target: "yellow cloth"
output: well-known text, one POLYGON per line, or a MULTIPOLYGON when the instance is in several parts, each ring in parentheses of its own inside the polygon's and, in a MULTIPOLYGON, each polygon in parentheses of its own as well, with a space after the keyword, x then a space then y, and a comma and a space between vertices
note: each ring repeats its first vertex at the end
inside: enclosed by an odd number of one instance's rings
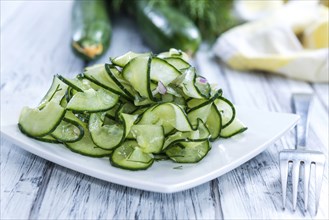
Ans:
POLYGON ((311 1, 292 1, 283 6, 281 9, 261 20, 253 21, 236 27, 221 35, 217 40, 213 49, 215 54, 219 57, 231 67, 240 70, 258 70, 271 72, 281 74, 291 78, 314 82, 329 82, 329 71, 328 67, 329 57, 329 42, 328 31, 329 13, 328 8, 311 1))

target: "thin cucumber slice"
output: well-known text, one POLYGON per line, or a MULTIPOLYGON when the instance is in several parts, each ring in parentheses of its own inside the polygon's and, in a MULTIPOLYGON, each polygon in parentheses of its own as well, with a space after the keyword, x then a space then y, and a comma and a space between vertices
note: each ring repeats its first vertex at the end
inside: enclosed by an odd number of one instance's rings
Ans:
POLYGON ((127 137, 130 133, 131 129, 138 117, 138 115, 132 115, 123 113, 122 112, 120 116, 124 123, 125 131, 124 137, 126 137, 131 138, 132 136, 127 137))
POLYGON ((65 93, 64 98, 63 96, 60 102, 60 104, 63 108, 67 108, 66 107, 68 103, 66 96, 65 98, 66 94, 65 93))
POLYGON ((107 71, 104 64, 100 64, 89 67, 87 67, 84 72, 84 77, 85 77, 94 83, 112 92, 123 96, 127 99, 131 99, 133 97, 128 96, 117 84, 110 76, 107 71))
POLYGON ((128 114, 133 114, 137 109, 137 108, 134 104, 127 102, 119 106, 118 110, 116 112, 115 119, 120 119, 120 117, 121 113, 128 114))
POLYGON ((79 140, 75 142, 70 143, 66 142, 64 143, 71 151, 84 155, 94 157, 102 157, 109 156, 112 152, 112 150, 106 150, 98 147, 92 140, 90 133, 88 129, 87 124, 80 122, 83 125, 84 133, 83 137, 79 140))
POLYGON ((167 137, 164 143, 162 151, 163 150, 165 150, 171 146, 181 142, 187 142, 204 141, 209 139, 210 135, 210 133, 208 129, 204 123, 200 120, 198 120, 198 122, 197 129, 192 131, 186 132, 176 132, 173 134, 167 137))
POLYGON ((188 119, 194 128, 197 125, 198 121, 198 119, 203 120, 201 121, 206 122, 209 115, 211 109, 212 103, 210 103, 206 105, 200 105, 200 107, 198 108, 196 108, 189 112, 187 116, 188 118, 188 119))
POLYGON ((166 151, 166 155, 172 160, 178 163, 194 163, 198 162, 204 158, 206 156, 210 149, 210 144, 208 140, 204 141, 198 142, 183 142, 171 147, 167 150, 166 151))
POLYGON ((123 104, 118 102, 114 107, 106 111, 106 117, 107 117, 113 120, 117 120, 118 118, 118 112, 121 108, 123 104))
POLYGON ((193 99, 189 99, 187 102, 187 106, 189 109, 190 112, 193 109, 197 108, 199 106, 204 104, 204 103, 208 104, 208 100, 206 99, 201 99, 191 98, 193 99))
POLYGON ((118 70, 114 67, 108 64, 105 64, 105 68, 108 74, 116 85, 121 89, 126 96, 128 96, 128 100, 133 100, 135 95, 136 95, 136 92, 132 87, 128 81, 124 79, 118 70))
POLYGON ((47 136, 39 137, 31 137, 33 138, 40 141, 50 143, 62 143, 55 138, 50 135, 45 135, 47 136))
POLYGON ((222 92, 222 90, 220 89, 215 92, 214 93, 210 99, 198 99, 192 98, 187 101, 187 105, 188 109, 187 112, 189 112, 201 107, 209 104, 214 102, 217 98, 221 96, 222 92))
POLYGON ((123 68, 122 73, 124 79, 128 81, 134 89, 138 92, 141 97, 146 99, 153 100, 153 97, 150 86, 150 71, 151 57, 141 56, 133 59, 123 68))
POLYGON ((146 153, 159 153, 162 149, 164 142, 164 131, 162 126, 158 125, 133 125, 130 132, 132 133, 132 135, 136 140, 141 149, 146 153))
POLYGON ((113 124, 104 124, 104 123, 106 112, 101 112, 103 113, 91 113, 90 118, 88 126, 93 142, 100 148, 109 150, 113 149, 119 145, 124 139, 124 126, 117 123, 113 124))
POLYGON ((220 135, 220 137, 227 138, 231 137, 237 134, 244 132, 248 128, 236 117, 235 117, 232 123, 231 123, 227 126, 221 130, 220 135))
POLYGON ((179 76, 182 74, 173 66, 164 60, 156 57, 153 57, 151 62, 150 71, 150 78, 151 80, 159 82, 159 81, 165 86, 172 82, 174 80, 179 76))
POLYGON ((168 86, 166 87, 167 91, 165 95, 168 94, 172 95, 176 97, 180 97, 181 99, 182 95, 183 94, 180 94, 178 89, 176 88, 171 87, 173 86, 168 86))
POLYGON ((179 131, 191 131, 192 129, 191 125, 187 119, 187 117, 182 108, 177 105, 173 103, 166 103, 158 106, 154 109, 153 108, 152 113, 158 118, 160 123, 158 124, 163 124, 163 126, 167 125, 171 125, 171 126, 179 131))
POLYGON ((75 94, 69 102, 67 106, 67 109, 76 111, 77 112, 96 112, 109 110, 117 104, 119 97, 119 96, 113 93, 102 88, 100 88, 96 91, 93 89, 89 89, 83 92, 79 92, 75 94))
POLYGON ((161 153, 159 154, 153 154, 154 159, 155 161, 168 160, 169 158, 165 153, 161 153))
POLYGON ((225 98, 221 96, 214 101, 214 103, 216 106, 222 117, 222 128, 224 128, 230 124, 234 120, 236 112, 235 109, 234 105, 228 100, 225 98))
POLYGON ((214 141, 215 140, 219 137, 221 130, 222 126, 222 122, 221 115, 214 104, 211 104, 211 108, 208 116, 206 122, 207 128, 209 129, 210 135, 210 141, 214 141))
POLYGON ((83 122, 76 116, 70 111, 66 111, 65 115, 62 121, 50 135, 54 138, 61 142, 66 142, 68 143, 77 141, 81 139, 84 135, 83 122))
POLYGON ((81 113, 77 112, 75 112, 76 117, 81 121, 84 123, 88 123, 89 122, 90 114, 86 113, 82 113, 81 111, 81 113))
POLYGON ((138 107, 142 107, 149 106, 155 103, 154 102, 154 101, 151 100, 147 98, 141 98, 141 97, 137 95, 136 97, 135 95, 134 105, 136 105, 138 107))
MULTIPOLYGON (((62 143, 59 141, 55 138, 50 135, 46 135, 41 137, 36 137, 30 136, 27 134, 25 134, 31 138, 35 139, 36 140, 48 143, 53 143, 57 144, 58 143, 62 143)), ((19 123, 18 125, 19 129, 21 130, 19 123)))
POLYGON ((52 100, 58 103, 61 102, 62 99, 65 95, 67 91, 68 86, 60 80, 59 80, 57 76, 54 76, 53 79, 51 86, 46 94, 38 106, 39 109, 42 109, 48 102, 52 100))
POLYGON ((200 76, 196 76, 195 81, 194 79, 194 84, 196 88, 201 95, 206 98, 209 98, 211 94, 211 87, 210 85, 204 77, 200 76))
POLYGON ((177 105, 173 103, 164 103, 155 106, 146 111, 143 115, 141 119, 138 123, 139 124, 151 124, 162 125, 164 129, 165 134, 167 134, 171 132, 174 128, 178 130, 179 131, 191 131, 193 130, 188 120, 186 115, 183 110, 177 105))
POLYGON ((132 170, 144 170, 151 166, 153 164, 154 160, 153 156, 150 154, 143 152, 141 148, 138 145, 136 141, 125 141, 120 147, 116 148, 111 156, 111 157, 110 161, 113 166, 125 169, 132 170))
POLYGON ((181 58, 179 57, 166 57, 168 58, 164 58, 164 60, 173 66, 177 69, 179 70, 189 68, 190 66, 190 64, 181 58))
POLYGON ((83 76, 82 75, 78 75, 78 76, 72 79, 63 77, 64 76, 58 75, 56 76, 63 82, 77 91, 82 92, 89 89, 94 88, 97 86, 90 81, 90 80, 83 78, 83 76))
POLYGON ((69 120, 64 117, 62 121, 61 122, 51 134, 52 137, 61 142, 74 142, 79 140, 83 137, 84 133, 83 127, 74 121, 69 120))
POLYGON ((201 99, 204 98, 206 98, 197 88, 195 84, 195 80, 196 76, 195 68, 191 67, 187 69, 186 69, 183 74, 184 76, 182 83, 177 86, 179 86, 181 87, 185 95, 189 97, 201 99))
POLYGON ((19 127, 21 131, 29 136, 37 137, 41 137, 50 134, 58 125, 61 121, 64 116, 65 112, 64 108, 59 105, 61 104, 51 101, 46 104, 44 108, 40 110, 37 108, 32 108, 24 107, 20 113, 19 122, 19 127))
POLYGON ((184 52, 183 51, 172 48, 167 52, 163 52, 157 55, 157 57, 162 58, 174 57, 183 59, 184 61, 189 62, 189 56, 184 52))
POLYGON ((133 59, 140 56, 147 56, 147 57, 151 55, 151 53, 135 53, 130 51, 125 54, 124 55, 112 58, 110 58, 110 61, 114 64, 118 66, 123 67, 133 59))

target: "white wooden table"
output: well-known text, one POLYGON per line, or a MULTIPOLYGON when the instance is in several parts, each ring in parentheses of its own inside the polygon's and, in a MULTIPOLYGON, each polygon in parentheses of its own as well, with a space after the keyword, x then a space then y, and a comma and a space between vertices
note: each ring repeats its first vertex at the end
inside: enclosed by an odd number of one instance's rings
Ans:
MULTIPOLYGON (((291 130, 274 144, 269 146, 264 152, 236 169, 214 180, 189 190, 172 194, 155 193, 133 189, 96 179, 59 166, 26 152, 5 139, 1 137, 1 219, 328 219, 328 165, 326 167, 318 216, 311 215, 314 211, 314 188, 310 197, 309 212, 303 214, 303 193, 298 194, 298 209, 293 213, 291 201, 291 185, 289 188, 287 209, 283 211, 281 201, 281 189, 278 160, 278 152, 285 148, 293 148, 295 131, 291 130)), ((53 75, 57 73, 72 76, 82 71, 87 64, 75 57, 70 48, 70 13, 72 1, 1 1, 1 125, 16 123, 20 108, 25 105, 31 106, 36 105, 49 86, 53 75)), ((264 73, 242 72, 233 71, 221 64, 204 49, 197 54, 194 61, 200 72, 214 71, 221 80, 217 83, 222 86, 225 94, 237 104, 250 106, 265 110, 284 112, 291 112, 290 98, 293 91, 300 90, 309 90, 316 93, 310 122, 309 145, 314 149, 328 153, 328 84, 311 84, 264 73)), ((99 62, 106 62, 109 56, 115 56, 130 51, 145 51, 149 50, 142 40, 134 23, 126 17, 113 21, 113 36, 110 50, 99 62)))

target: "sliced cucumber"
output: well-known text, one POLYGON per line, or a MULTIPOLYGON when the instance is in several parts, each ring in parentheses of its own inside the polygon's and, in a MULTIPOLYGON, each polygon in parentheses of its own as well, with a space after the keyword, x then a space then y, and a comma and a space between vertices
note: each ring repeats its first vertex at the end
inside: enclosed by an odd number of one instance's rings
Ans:
POLYGON ((138 109, 134 104, 127 102, 123 104, 118 108, 118 109, 116 113, 116 118, 119 118, 121 113, 130 114, 131 114, 137 110, 138 109))
POLYGON ((170 83, 174 80, 179 76, 182 74, 173 66, 164 60, 156 57, 153 57, 151 61, 150 72, 150 79, 158 82, 160 81, 164 86, 168 85, 170 83))
POLYGON ((233 121, 229 125, 222 129, 220 133, 220 137, 227 138, 231 137, 239 133, 243 132, 248 129, 247 128, 236 116, 233 121))
POLYGON ((183 142, 171 147, 167 150, 166 151, 166 155, 172 160, 178 163, 194 163, 198 162, 204 158, 206 156, 210 149, 210 145, 208 140, 204 141, 198 142, 183 142))
POLYGON ((136 95, 136 91, 133 88, 129 83, 128 81, 124 79, 118 70, 114 67, 108 64, 105 64, 105 68, 108 74, 112 79, 115 84, 119 87, 128 98, 128 100, 133 100, 135 95, 136 95))
POLYGON ((50 101, 45 105, 43 109, 33 108, 24 107, 21 112, 19 119, 19 127, 21 131, 29 136, 40 137, 44 136, 51 133, 56 128, 63 118, 66 110, 54 101, 50 101))
POLYGON ((164 131, 162 126, 160 125, 133 125, 130 132, 132 133, 132 135, 136 140, 141 149, 146 153, 160 153, 164 143, 164 131))
POLYGON ((76 111, 77 112, 96 112, 109 110, 117 104, 119 97, 115 94, 111 92, 101 88, 99 88, 96 92, 94 89, 90 89, 83 91, 85 92, 79 92, 74 95, 69 102, 67 106, 67 109, 76 111))
MULTIPOLYGON (((59 141, 55 138, 50 135, 47 135, 40 137, 29 136, 28 134, 25 134, 31 138, 36 139, 36 140, 48 143, 55 143, 57 144, 62 142, 59 141)), ((19 127, 20 127, 19 123, 18 126, 19 127)), ((20 129, 21 131, 21 128, 20 129)))
POLYGON ((210 99, 198 99, 192 98, 187 101, 187 105, 188 109, 187 112, 193 111, 193 110, 209 104, 214 102, 217 98, 221 96, 222 92, 222 90, 220 89, 216 91, 215 91, 210 99))
MULTIPOLYGON (((127 137, 130 133, 131 129, 138 117, 138 115, 132 115, 123 113, 122 112, 120 116, 124 123, 125 127, 125 131, 124 136, 127 137)), ((132 136, 129 136, 129 138, 132 138, 132 136)))
POLYGON ((105 67, 106 65, 102 64, 98 64, 90 67, 87 67, 84 72, 84 77, 85 77, 94 83, 112 92, 123 96, 127 99, 131 99, 131 97, 126 94, 109 75, 108 72, 105 67))
POLYGON ((235 116, 235 108, 233 104, 227 99, 221 96, 214 101, 214 103, 216 106, 222 117, 222 128, 224 128, 230 124, 234 120, 235 116))
POLYGON ((118 146, 124 139, 124 126, 122 125, 117 123, 113 124, 104 124, 106 112, 101 112, 103 113, 91 113, 90 118, 88 126, 93 142, 99 147, 103 149, 110 150, 118 146))
POLYGON ((118 66, 123 67, 133 59, 140 56, 147 56, 147 57, 151 55, 151 53, 135 53, 130 51, 125 54, 124 55, 112 58, 110 58, 110 61, 114 64, 118 66))
POLYGON ((51 86, 46 94, 43 98, 38 107, 40 109, 42 109, 49 101, 53 100, 58 103, 61 102, 67 91, 68 86, 60 80, 59 80, 57 76, 54 76, 53 79, 51 86))
POLYGON ((167 58, 171 57, 180 58, 187 62, 189 62, 189 56, 184 52, 183 51, 172 48, 169 48, 171 49, 167 52, 163 52, 157 55, 157 57, 162 58, 167 58))
POLYGON ((106 111, 106 117, 107 117, 113 120, 117 120, 118 118, 118 114, 120 113, 118 113, 121 108, 123 104, 119 102, 114 106, 114 107, 106 111))
POLYGON ((83 78, 83 76, 82 75, 78 75, 78 76, 72 79, 63 77, 64 76, 58 75, 56 76, 63 82, 77 91, 82 92, 86 90, 90 89, 96 86, 97 85, 92 85, 92 82, 87 79, 83 78))
POLYGON ((209 130, 211 137, 210 136, 210 141, 214 141, 215 140, 219 137, 221 130, 222 126, 222 122, 221 115, 217 109, 214 105, 215 104, 211 104, 211 108, 208 116, 206 122, 207 127, 209 130))
POLYGON ((190 66, 190 64, 181 58, 179 57, 168 57, 163 59, 166 61, 177 69, 179 70, 189 68, 190 66))
POLYGON ((163 103, 165 104, 160 104, 153 107, 146 111, 143 115, 141 119, 138 123, 139 124, 151 124, 162 125, 164 129, 165 134, 167 134, 171 132, 174 128, 178 130, 179 131, 191 131, 193 130, 188 120, 186 115, 183 110, 177 105, 173 103, 163 103))
POLYGON ((236 118, 234 105, 222 95, 222 90, 207 82, 188 62, 186 53, 171 48, 169 52, 162 53, 156 56, 151 53, 140 54, 129 52, 122 56, 111 59, 112 63, 95 65, 85 69, 84 73, 78 75, 74 78, 68 78, 58 75, 54 77, 51 87, 36 109, 24 108, 21 113, 18 125, 20 130, 28 136, 41 141, 65 144, 70 150, 87 156, 98 157, 111 156, 110 160, 113 165, 125 169, 135 170, 146 169, 153 164, 153 160, 164 159, 170 159, 179 163, 192 163, 200 161, 210 150, 209 141, 213 141, 220 137, 230 137, 247 129, 245 125, 236 118))
POLYGON ((203 97, 208 98, 209 98, 211 94, 211 89, 210 85, 204 77, 200 76, 196 76, 195 81, 194 79, 194 84, 200 95, 201 94, 203 97))
POLYGON ((204 122, 206 122, 211 109, 212 103, 210 103, 206 105, 200 105, 199 108, 195 108, 187 114, 189 120, 193 127, 195 127, 197 125, 198 119, 200 119, 204 122))
POLYGON ((147 98, 145 99, 153 100, 153 97, 150 86, 150 73, 151 57, 144 56, 140 56, 133 59, 123 68, 122 73, 123 76, 139 94, 142 98, 147 98))
POLYGON ((69 118, 65 118, 65 116, 61 122, 51 134, 51 136, 61 142, 74 142, 79 140, 83 137, 84 133, 84 130, 82 126, 74 120, 70 120, 69 118))
POLYGON ((186 69, 183 74, 184 75, 182 83, 177 86, 179 86, 181 87, 185 95, 189 97, 201 99, 206 97, 196 88, 195 81, 196 75, 195 68, 191 67, 191 68, 186 69))
POLYGON ((142 170, 146 169, 152 165, 154 161, 152 154, 144 153, 138 145, 136 141, 125 141, 120 147, 116 148, 111 156, 111 163, 113 166, 125 169, 132 170, 142 170))
POLYGON ((210 136, 210 133, 208 129, 204 123, 200 120, 198 120, 197 129, 192 131, 184 132, 176 132, 173 134, 167 137, 165 141, 163 146, 163 150, 165 150, 171 146, 181 142, 186 142, 203 141, 208 140, 210 136))
POLYGON ((79 140, 75 142, 70 143, 66 142, 64 143, 71 151, 84 155, 94 157, 101 157, 108 156, 113 152, 110 150, 106 150, 98 147, 92 140, 90 133, 88 129, 87 124, 80 122, 83 125, 84 133, 83 137, 79 140))

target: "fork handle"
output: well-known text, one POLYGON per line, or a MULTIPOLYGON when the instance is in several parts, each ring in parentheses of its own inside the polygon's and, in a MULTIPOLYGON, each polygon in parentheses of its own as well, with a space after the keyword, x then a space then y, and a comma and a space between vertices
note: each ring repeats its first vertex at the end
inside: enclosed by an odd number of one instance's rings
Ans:
POLYGON ((301 148, 301 149, 305 149, 308 132, 309 118, 309 111, 313 95, 314 94, 308 93, 296 93, 298 94, 293 94, 293 100, 292 98, 294 112, 300 116, 300 120, 296 127, 297 132, 296 145, 296 149, 301 148))

